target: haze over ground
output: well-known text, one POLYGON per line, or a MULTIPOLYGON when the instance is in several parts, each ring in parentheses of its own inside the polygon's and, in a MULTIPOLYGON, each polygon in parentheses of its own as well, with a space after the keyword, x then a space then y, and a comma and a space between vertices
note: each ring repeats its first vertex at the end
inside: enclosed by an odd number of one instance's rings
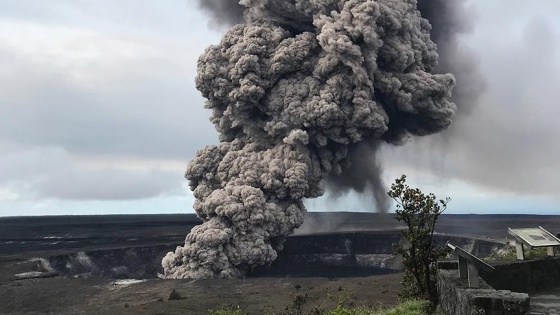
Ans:
MULTIPOLYGON (((194 1, 64 1, 0 0, 0 82, 3 87, 0 95, 0 216, 18 215, 191 212, 192 196, 187 190, 183 174, 188 160, 204 145, 217 142, 217 134, 208 120, 209 112, 203 109, 204 101, 194 86, 196 60, 206 46, 218 43, 223 30, 208 24, 209 19, 197 9, 194 1)), ((463 44, 476 52, 480 61, 480 70, 486 80, 486 91, 469 113, 458 116, 451 131, 443 135, 413 141, 402 147, 382 149, 380 160, 385 168, 384 178, 387 186, 402 173, 408 174, 411 184, 453 199, 447 213, 559 213, 557 192, 559 188, 560 131, 556 120, 560 113, 555 93, 560 86, 560 23, 554 12, 560 12, 558 1, 471 1, 472 16, 475 28, 463 37, 463 44)), ((368 198, 351 194, 333 202, 327 196, 307 203, 309 210, 367 211, 370 203, 368 198)))

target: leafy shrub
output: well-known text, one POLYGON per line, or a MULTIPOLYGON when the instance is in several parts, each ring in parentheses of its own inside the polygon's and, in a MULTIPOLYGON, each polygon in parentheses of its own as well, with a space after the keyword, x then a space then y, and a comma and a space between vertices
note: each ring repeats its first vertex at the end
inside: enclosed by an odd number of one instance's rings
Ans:
POLYGON ((417 188, 410 188, 406 183, 406 176, 403 175, 392 184, 388 195, 397 202, 396 219, 405 223, 408 228, 402 232, 406 243, 394 244, 394 250, 397 254, 402 256, 405 269, 403 280, 404 289, 400 295, 406 299, 422 299, 430 301, 434 310, 438 302, 438 297, 436 281, 436 261, 443 258, 447 255, 448 250, 444 247, 436 248, 433 241, 433 236, 436 223, 439 216, 446 208, 450 198, 438 201, 433 193, 426 195, 417 188))
MULTIPOLYGON (((285 307, 285 312, 284 312, 279 315, 304 315, 304 308, 307 303, 309 299, 309 294, 307 293, 302 293, 298 287, 296 293, 293 297, 291 305, 285 307)), ((322 314, 322 309, 318 309, 316 308, 315 312, 312 314, 318 314, 318 315, 322 314)))

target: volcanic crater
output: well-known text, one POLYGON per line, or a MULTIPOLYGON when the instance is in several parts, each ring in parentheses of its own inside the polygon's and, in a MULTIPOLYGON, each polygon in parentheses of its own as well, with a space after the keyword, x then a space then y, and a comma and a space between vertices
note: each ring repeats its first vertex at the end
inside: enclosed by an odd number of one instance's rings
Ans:
MULTIPOLYGON (((0 313, 35 312, 76 313, 89 312, 123 312, 156 313, 161 309, 168 313, 187 311, 191 314, 205 314, 209 308, 225 305, 242 305, 245 310, 260 313, 269 308, 279 310, 289 304, 298 289, 310 294, 311 304, 324 300, 327 292, 349 295, 353 303, 373 306, 395 304, 400 289, 401 267, 399 259, 392 254, 392 244, 401 240, 401 228, 390 214, 356 213, 308 213, 305 224, 292 236, 287 239, 276 261, 271 265, 252 269, 245 279, 227 280, 161 280, 161 258, 182 242, 183 235, 199 221, 194 215, 58 217, 34 218, 1 218, 0 241, 0 281, 3 294, 0 303, 0 313), (184 299, 170 300, 169 296, 174 289, 184 299)), ((541 225, 552 229, 560 225, 560 216, 542 216, 442 215, 434 239, 440 244, 450 241, 469 250, 477 256, 483 257, 506 246, 506 227, 541 225)))

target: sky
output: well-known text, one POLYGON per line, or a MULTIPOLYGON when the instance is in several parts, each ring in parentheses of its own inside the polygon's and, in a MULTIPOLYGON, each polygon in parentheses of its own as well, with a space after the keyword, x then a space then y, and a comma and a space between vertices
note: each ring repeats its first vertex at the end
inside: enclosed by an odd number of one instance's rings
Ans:
MULTIPOLYGON (((225 30, 216 26, 197 6, 195 0, 0 0, 0 187, 0 216, 163 213, 191 213, 194 200, 183 177, 187 162, 205 145, 218 143, 217 134, 209 120, 209 111, 203 108, 204 101, 194 84, 197 60, 207 46, 218 43, 225 30)), ((560 214, 560 123, 560 103, 556 95, 560 88, 560 0, 466 0, 470 19, 474 20, 474 29, 460 37, 461 50, 472 51, 484 80, 485 89, 466 113, 457 116, 450 130, 439 135, 409 141, 401 147, 384 146, 379 154, 387 187, 401 174, 407 174, 410 184, 441 197, 452 197, 447 213, 515 213, 560 214)), ((372 211, 371 202, 367 197, 351 193, 335 199, 327 193, 324 197, 306 201, 309 211, 372 211)))

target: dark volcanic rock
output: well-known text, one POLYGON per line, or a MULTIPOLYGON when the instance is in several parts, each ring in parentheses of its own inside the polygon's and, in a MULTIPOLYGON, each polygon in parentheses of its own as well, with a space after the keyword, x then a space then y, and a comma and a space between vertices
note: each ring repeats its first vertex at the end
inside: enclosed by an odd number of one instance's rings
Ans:
POLYGON ((174 289, 173 289, 168 298, 168 300, 181 300, 186 298, 182 296, 174 289))

